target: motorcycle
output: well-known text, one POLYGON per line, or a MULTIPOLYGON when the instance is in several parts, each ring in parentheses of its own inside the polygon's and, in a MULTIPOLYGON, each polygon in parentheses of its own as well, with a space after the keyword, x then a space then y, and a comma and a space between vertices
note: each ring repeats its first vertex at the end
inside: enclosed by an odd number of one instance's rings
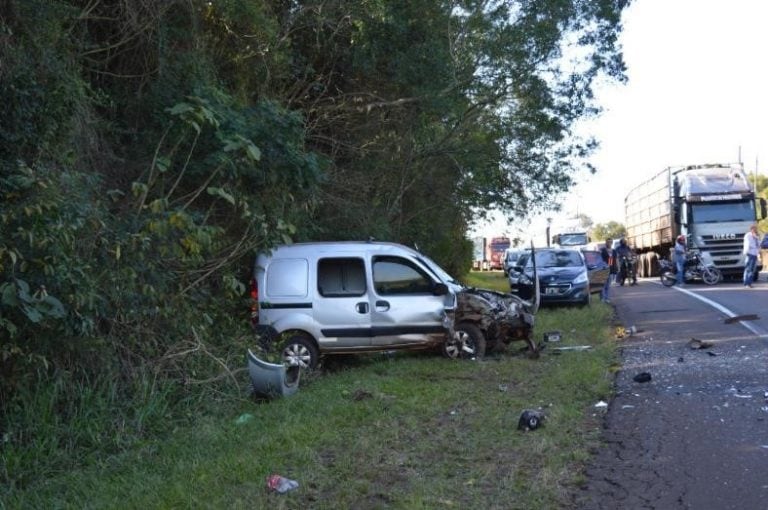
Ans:
MULTIPOLYGON (((722 280, 722 274, 719 269, 712 265, 706 265, 698 253, 688 253, 684 265, 684 282, 695 281, 701 280, 708 285, 714 285, 722 280)), ((677 284, 677 271, 676 264, 668 260, 660 259, 659 263, 661 267, 660 274, 661 283, 665 286, 669 287, 677 284)))
POLYGON ((630 255, 620 256, 618 271, 616 277, 616 282, 622 287, 627 279, 630 281, 632 286, 637 284, 637 276, 636 272, 637 258, 635 254, 630 255))

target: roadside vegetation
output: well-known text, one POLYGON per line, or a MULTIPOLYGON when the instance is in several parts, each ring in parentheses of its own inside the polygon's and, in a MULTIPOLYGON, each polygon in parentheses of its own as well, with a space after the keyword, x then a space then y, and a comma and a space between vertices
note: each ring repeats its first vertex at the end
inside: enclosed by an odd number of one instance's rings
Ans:
MULTIPOLYGON (((255 254, 279 244, 307 240, 379 239, 415 245, 457 277, 470 267, 469 227, 495 210, 512 219, 551 207, 573 182, 596 143, 577 134, 575 124, 596 112, 592 90, 596 79, 624 80, 621 52, 616 42, 626 1, 450 2, 431 0, 166 0, 160 1, 0 0, 0 362, 0 502, 44 496, 63 477, 85 476, 79 468, 90 465, 89 481, 104 484, 113 462, 121 479, 132 455, 163 453, 152 465, 140 464, 149 475, 169 476, 177 441, 192 449, 185 461, 202 467, 202 458, 227 463, 207 447, 226 440, 230 417, 253 407, 244 397, 244 356, 251 343, 248 286, 255 254), (199 433, 203 443, 183 442, 199 433)), ((286 412, 317 395, 333 394, 334 376, 310 379, 300 398, 257 408, 286 412)), ((94 496, 85 478, 59 493, 69 501, 94 496)), ((146 497, 136 484, 130 492, 105 487, 99 498, 146 497)), ((415 357, 402 363, 426 363, 425 374, 444 361, 415 357)), ((404 391, 381 386, 381 393, 404 391)))
MULTIPOLYGON (((281 400, 255 402, 246 397, 246 374, 236 375, 242 398, 227 398, 208 404, 193 425, 176 427, 172 433, 140 442, 120 453, 83 458, 79 469, 54 469, 24 489, 5 494, 8 508, 92 507, 97 508, 217 507, 223 508, 566 508, 583 480, 582 469, 599 437, 601 410, 594 407, 598 401, 610 399, 615 346, 610 327, 612 309, 599 303, 588 308, 545 309, 537 315, 536 337, 553 330, 562 331, 563 341, 546 345, 539 359, 530 359, 513 343, 505 353, 479 361, 451 361, 433 353, 357 356, 329 359, 324 370, 304 378, 298 394, 281 400), (268 492, 266 476, 275 473, 299 481, 299 488, 284 495, 268 492), (542 427, 526 432, 517 430, 520 414, 527 409, 542 410, 546 417, 542 427), (556 352, 558 346, 591 345, 590 350, 556 352)), ((476 274, 484 280, 504 289, 502 273, 476 274)))

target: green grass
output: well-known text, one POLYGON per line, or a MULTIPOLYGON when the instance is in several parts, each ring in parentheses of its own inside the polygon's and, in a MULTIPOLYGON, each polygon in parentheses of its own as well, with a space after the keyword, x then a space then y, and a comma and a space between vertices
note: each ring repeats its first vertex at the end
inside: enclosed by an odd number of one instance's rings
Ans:
POLYGON ((611 309, 599 303, 588 308, 544 310, 537 315, 536 337, 555 328, 563 333, 563 345, 592 344, 590 351, 555 354, 551 345, 535 361, 520 354, 516 343, 505 353, 481 362, 447 360, 433 353, 358 356, 330 365, 334 368, 304 378, 298 394, 281 400, 222 405, 220 415, 200 417, 195 426, 178 429, 165 437, 150 439, 119 455, 96 456, 83 467, 37 480, 24 489, 6 492, 3 503, 8 508, 308 508, 327 509, 350 508, 563 508, 582 481, 582 468, 598 438, 600 424, 593 405, 608 398, 613 387, 610 367, 615 357, 614 341, 610 337, 611 309), (547 418, 542 428, 527 433, 516 430, 522 410, 543 408, 547 418), (299 481, 299 489, 283 495, 268 493, 264 479, 273 472, 299 481))
POLYGON ((461 279, 464 284, 471 287, 484 288, 496 290, 503 292, 509 292, 510 289, 508 281, 503 272, 499 271, 471 271, 461 279))

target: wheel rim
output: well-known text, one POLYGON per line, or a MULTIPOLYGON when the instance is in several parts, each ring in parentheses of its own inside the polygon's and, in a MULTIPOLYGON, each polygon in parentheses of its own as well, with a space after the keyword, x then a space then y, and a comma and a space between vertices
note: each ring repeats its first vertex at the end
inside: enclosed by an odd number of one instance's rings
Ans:
POLYGON ((474 342, 472 338, 466 331, 461 330, 457 332, 457 343, 457 347, 459 350, 459 355, 464 354, 472 356, 476 353, 476 348, 474 342))
POLYGON ((705 268, 702 275, 702 278, 707 285, 713 285, 719 282, 719 277, 718 273, 714 270, 710 268, 705 268))
POLYGON ((476 347, 470 334, 462 330, 460 330, 455 332, 452 342, 448 343, 445 347, 445 352, 449 358, 458 358, 464 356, 470 357, 476 355, 476 347))
POLYGON ((311 364, 311 354, 308 348, 300 344, 290 344, 284 349, 283 354, 284 363, 289 366, 298 366, 302 368, 309 368, 311 364))

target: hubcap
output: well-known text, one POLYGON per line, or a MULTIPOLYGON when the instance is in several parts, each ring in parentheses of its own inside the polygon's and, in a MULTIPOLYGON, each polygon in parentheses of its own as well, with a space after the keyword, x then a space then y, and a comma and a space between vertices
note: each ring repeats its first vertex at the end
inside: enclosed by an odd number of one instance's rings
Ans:
POLYGON ((290 366, 298 366, 302 368, 308 368, 311 360, 310 354, 307 348, 301 345, 294 344, 286 347, 283 352, 284 363, 290 366))

